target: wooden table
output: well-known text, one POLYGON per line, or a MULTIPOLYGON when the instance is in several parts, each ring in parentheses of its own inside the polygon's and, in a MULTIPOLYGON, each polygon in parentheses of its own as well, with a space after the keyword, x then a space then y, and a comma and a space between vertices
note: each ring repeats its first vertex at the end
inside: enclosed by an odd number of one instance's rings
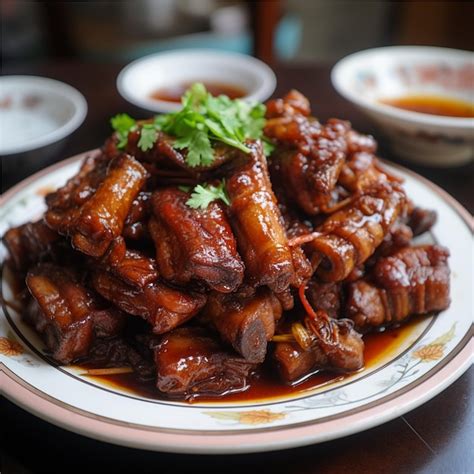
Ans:
MULTIPOLYGON (((120 447, 92 440, 60 429, 31 415, 2 398, 0 424, 2 436, 2 474, 38 472, 128 472, 179 473, 183 472, 204 473, 216 472, 229 474, 246 472, 291 473, 345 473, 394 472, 466 473, 471 471, 474 460, 473 451, 474 429, 474 404, 471 398, 474 372, 472 368, 447 390, 419 408, 382 426, 341 439, 317 445, 271 453, 233 456, 198 456, 155 453, 120 447)), ((126 112, 136 116, 144 116, 141 112, 123 100, 116 91, 114 80, 121 66, 70 62, 50 64, 30 64, 3 69, 6 74, 34 74, 48 76, 71 84, 83 93, 88 101, 89 113, 82 127, 71 136, 60 156, 56 156, 53 161, 57 161, 77 153, 99 146, 110 131, 107 120, 117 112, 126 112)), ((338 96, 330 84, 330 65, 303 64, 277 67, 278 84, 277 95, 291 88, 297 88, 311 99, 314 113, 322 120, 332 117, 349 119, 357 130, 373 133, 371 125, 355 108, 338 96)), ((473 165, 447 170, 429 169, 402 163, 440 185, 457 199, 473 214, 474 208, 473 165)), ((381 143, 381 155, 399 162, 381 143)), ((17 181, 22 174, 19 169, 16 175, 3 177, 10 183, 17 181)))

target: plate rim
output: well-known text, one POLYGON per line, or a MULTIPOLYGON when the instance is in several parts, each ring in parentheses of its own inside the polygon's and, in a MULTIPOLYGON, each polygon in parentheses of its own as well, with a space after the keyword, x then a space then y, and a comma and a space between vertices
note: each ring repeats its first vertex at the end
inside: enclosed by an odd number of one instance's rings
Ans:
MULTIPOLYGON (((419 406, 434 397, 460 377, 471 365, 474 354, 473 328, 472 323, 459 345, 465 341, 456 355, 427 379, 397 397, 397 404, 393 406, 393 399, 375 405, 338 419, 325 421, 312 420, 302 426, 275 427, 273 431, 246 431, 239 433, 202 434, 202 432, 174 433, 159 429, 151 431, 143 427, 137 427, 125 422, 119 425, 97 415, 79 410, 72 410, 59 401, 30 385, 0 362, 3 389, 7 398, 31 413, 62 428, 102 441, 135 448, 167 452, 201 454, 223 454, 270 451, 289 448, 327 441, 371 428, 391 420, 419 406)), ((474 220, 468 211, 446 191, 417 173, 397 164, 385 161, 388 165, 410 175, 427 186, 440 196, 457 213, 472 232, 474 220)), ((34 174, 12 187, 0 196, 0 207, 19 191, 47 174, 76 162, 93 153, 97 153, 99 149, 93 149, 58 162, 34 174)))

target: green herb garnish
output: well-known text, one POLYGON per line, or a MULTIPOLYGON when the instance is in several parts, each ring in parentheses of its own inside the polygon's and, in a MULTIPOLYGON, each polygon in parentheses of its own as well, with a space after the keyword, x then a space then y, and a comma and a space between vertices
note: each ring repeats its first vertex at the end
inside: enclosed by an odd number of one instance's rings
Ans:
POLYGON ((222 200, 226 205, 230 205, 230 201, 229 197, 226 192, 225 187, 225 180, 222 180, 217 186, 209 185, 205 183, 202 185, 198 185, 194 188, 190 198, 187 200, 186 204, 190 207, 194 209, 206 209, 210 203, 216 200, 222 200))
POLYGON ((117 133, 119 139, 118 148, 124 148, 127 143, 128 139, 128 135, 131 130, 136 126, 136 121, 127 114, 117 114, 116 116, 112 117, 110 121, 112 127, 117 133))
POLYGON ((250 150, 244 143, 246 139, 263 139, 265 153, 271 152, 271 145, 263 136, 263 128, 265 124, 265 106, 260 103, 250 103, 240 100, 232 100, 226 96, 213 97, 201 83, 196 83, 185 93, 182 99, 182 109, 177 112, 156 116, 153 123, 137 124, 135 120, 125 114, 116 115, 111 121, 112 126, 117 132, 119 139, 118 148, 124 148, 127 142, 128 133, 133 130, 139 128, 141 134, 138 146, 143 152, 152 148, 158 137, 158 132, 162 131, 177 138, 172 146, 177 149, 187 149, 186 162, 190 167, 209 166, 214 160, 213 143, 222 142, 249 154, 250 150))

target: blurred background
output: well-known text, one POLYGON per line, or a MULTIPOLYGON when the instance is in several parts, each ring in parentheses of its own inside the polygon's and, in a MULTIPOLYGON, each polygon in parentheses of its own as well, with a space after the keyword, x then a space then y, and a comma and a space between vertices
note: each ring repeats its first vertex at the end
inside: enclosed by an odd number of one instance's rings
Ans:
POLYGON ((183 48, 213 48, 252 54, 269 63, 288 61, 322 61, 333 62, 352 52, 368 48, 393 44, 410 44, 443 46, 464 49, 472 49, 474 42, 472 34, 472 21, 474 17, 474 2, 439 1, 435 2, 411 1, 398 2, 382 1, 296 0, 249 1, 217 0, 152 0, 60 2, 44 1, 1 0, 2 65, 25 61, 43 61, 50 58, 77 58, 88 61, 123 62, 154 52, 183 48))

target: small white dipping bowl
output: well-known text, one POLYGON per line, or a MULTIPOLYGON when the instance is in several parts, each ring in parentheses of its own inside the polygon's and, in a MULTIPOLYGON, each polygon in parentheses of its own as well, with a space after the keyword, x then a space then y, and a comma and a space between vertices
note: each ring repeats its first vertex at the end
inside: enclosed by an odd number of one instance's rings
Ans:
POLYGON ((474 103, 474 54, 466 51, 435 47, 395 46, 362 51, 351 55, 338 62, 333 69, 331 76, 333 85, 342 96, 356 105, 369 116, 389 140, 395 153, 408 160, 427 165, 445 167, 460 165, 468 162, 473 158, 474 132, 474 119, 433 115, 409 111, 381 103, 380 100, 391 99, 408 96, 438 96, 474 103))
MULTIPOLYGON (((70 134, 80 126, 87 114, 87 104, 85 98, 74 88, 64 83, 52 79, 34 76, 7 75, 0 78, 0 156, 22 153, 46 147, 60 141, 70 134)), ((6 161, 10 158, 2 158, 6 161)))
POLYGON ((161 88, 196 81, 225 84, 243 89, 247 93, 242 99, 252 101, 263 101, 270 97, 276 87, 276 79, 274 73, 267 65, 255 58, 242 54, 210 50, 192 49, 190 50, 180 50, 154 54, 139 59, 126 66, 120 73, 117 79, 117 87, 119 92, 127 101, 146 110, 154 112, 171 112, 180 109, 180 104, 151 98, 150 95, 161 88))

